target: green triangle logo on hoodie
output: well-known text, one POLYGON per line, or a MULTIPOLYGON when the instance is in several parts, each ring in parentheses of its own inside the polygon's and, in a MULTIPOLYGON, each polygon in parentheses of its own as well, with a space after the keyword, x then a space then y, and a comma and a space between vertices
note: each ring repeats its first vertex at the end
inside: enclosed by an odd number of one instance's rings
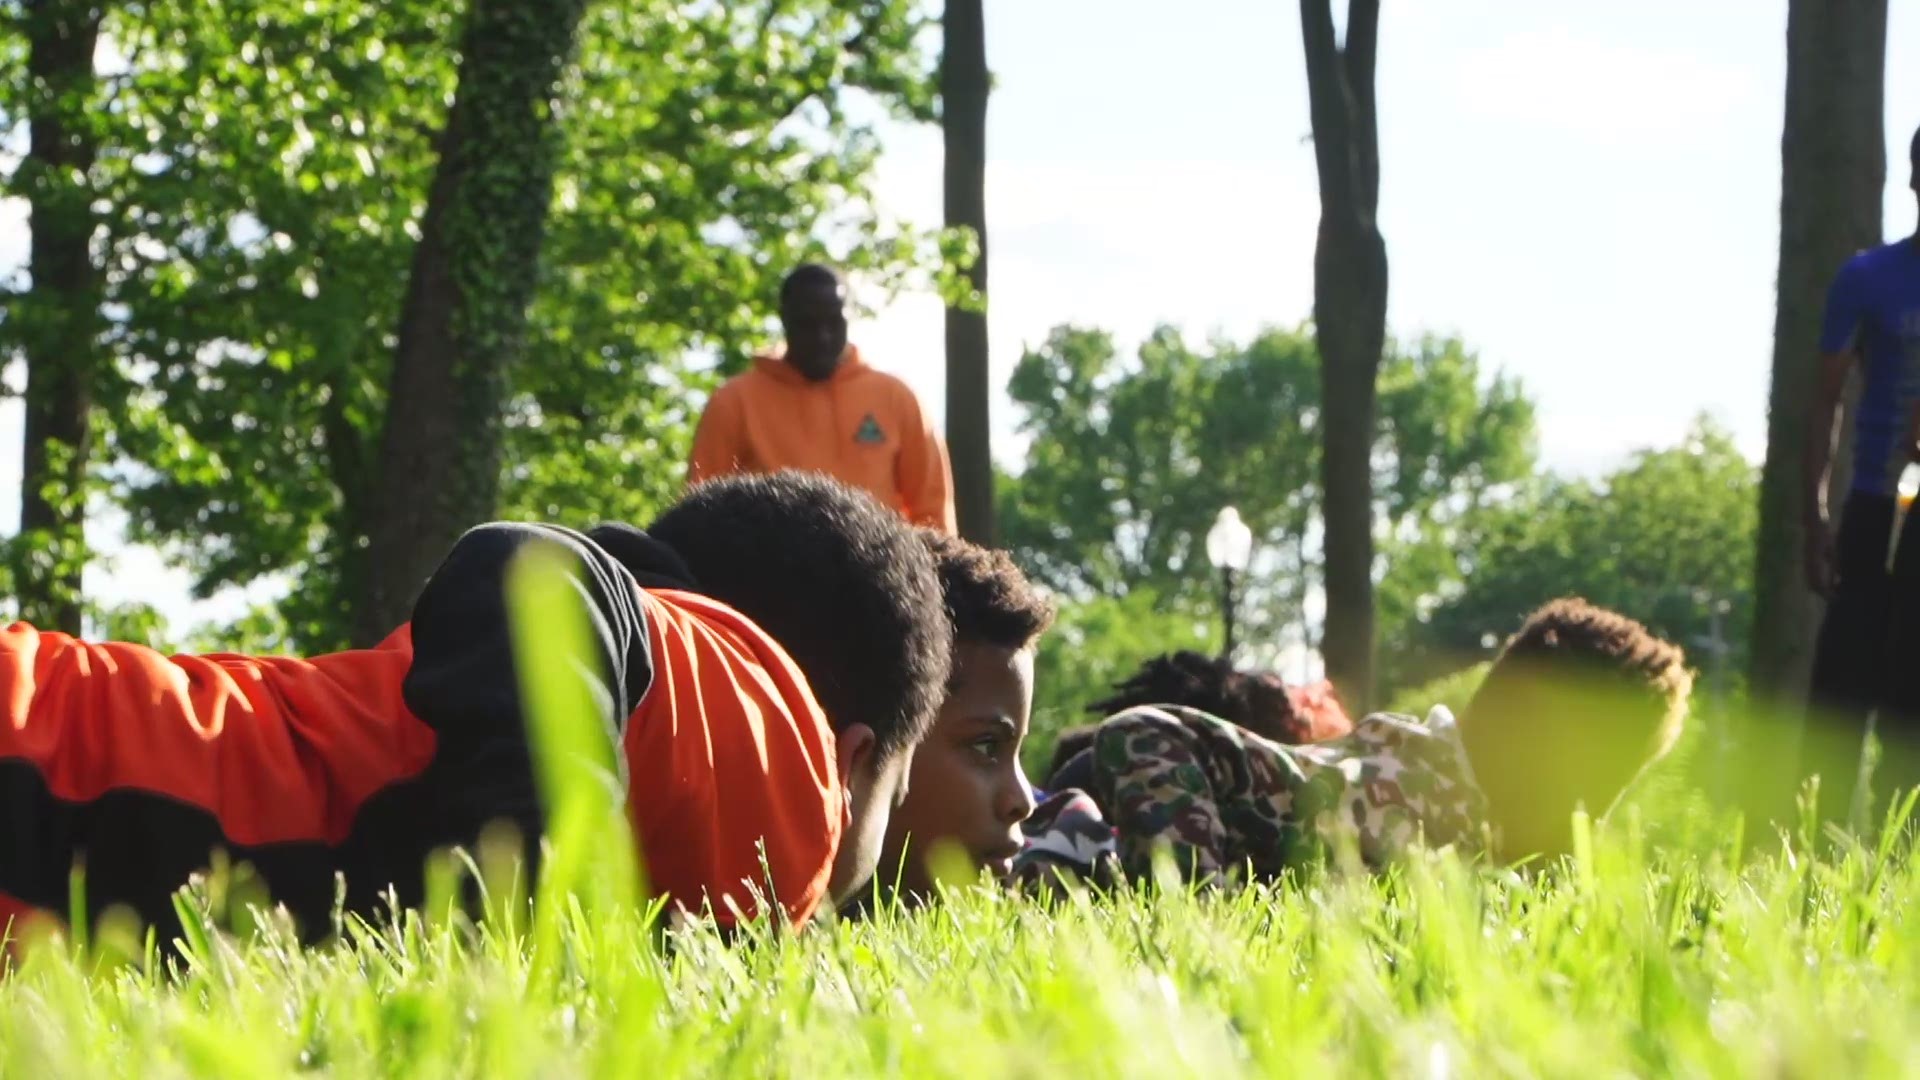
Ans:
POLYGON ((863 419, 853 438, 856 443, 873 445, 884 444, 887 438, 873 413, 867 413, 863 419))

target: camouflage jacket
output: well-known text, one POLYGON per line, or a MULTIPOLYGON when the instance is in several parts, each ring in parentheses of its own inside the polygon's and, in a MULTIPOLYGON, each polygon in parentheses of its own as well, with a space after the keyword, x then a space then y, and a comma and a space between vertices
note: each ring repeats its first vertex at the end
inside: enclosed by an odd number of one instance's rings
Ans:
POLYGON ((1390 714, 1369 715, 1346 736, 1304 746, 1282 746, 1197 710, 1174 707, 1132 708, 1103 722, 1095 738, 1091 797, 1062 800, 1030 823, 1028 847, 1015 862, 1016 878, 1031 882, 1062 871, 1101 879, 1117 868, 1131 878, 1149 874, 1155 853, 1165 851, 1188 880, 1211 881, 1234 876, 1244 868, 1264 878, 1327 856, 1347 842, 1369 866, 1382 866, 1416 838, 1434 844, 1476 845, 1487 838, 1485 804, 1449 712, 1436 708, 1426 722, 1390 714))

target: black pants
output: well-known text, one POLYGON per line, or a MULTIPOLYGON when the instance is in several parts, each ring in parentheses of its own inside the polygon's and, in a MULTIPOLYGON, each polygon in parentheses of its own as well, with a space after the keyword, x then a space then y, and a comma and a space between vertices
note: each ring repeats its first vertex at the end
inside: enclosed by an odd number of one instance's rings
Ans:
POLYGON ((1872 785, 1882 806, 1890 793, 1920 784, 1920 523, 1909 522, 1902 532, 1891 570, 1887 566, 1895 514, 1894 497, 1853 493, 1846 502, 1836 542, 1837 584, 1819 632, 1810 693, 1810 711, 1805 754, 1805 773, 1821 775, 1821 815, 1828 820, 1844 819, 1853 803, 1862 746, 1869 716, 1873 715, 1883 754, 1872 785))

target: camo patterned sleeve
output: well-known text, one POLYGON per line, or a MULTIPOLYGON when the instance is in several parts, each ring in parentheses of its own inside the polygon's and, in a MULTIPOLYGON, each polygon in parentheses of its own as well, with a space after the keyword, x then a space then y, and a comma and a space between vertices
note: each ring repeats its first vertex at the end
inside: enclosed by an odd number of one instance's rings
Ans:
POLYGON ((1248 873, 1257 880, 1326 859, 1339 848, 1353 850, 1366 864, 1381 868, 1412 843, 1475 845, 1488 837, 1484 801, 1450 716, 1438 709, 1427 722, 1386 714, 1369 715, 1344 736, 1301 746, 1284 746, 1197 710, 1169 706, 1135 708, 1111 717, 1094 729, 1087 790, 1044 804, 1027 823, 1028 848, 1016 862, 1016 878, 1029 881, 1058 876, 1109 876, 1115 863, 1128 879, 1147 878, 1161 852, 1188 882, 1225 883, 1248 873))
POLYGON ((1311 779, 1283 747, 1200 711, 1175 707, 1140 707, 1118 714, 1100 725, 1094 740, 1094 798, 1109 812, 1117 835, 1120 863, 1129 878, 1149 876, 1156 853, 1164 851, 1187 881, 1211 883, 1226 881, 1244 867, 1258 877, 1271 876, 1305 856, 1312 837, 1299 822, 1312 819, 1324 802, 1311 779))
POLYGON ((1069 788, 1051 794, 1036 807, 1023 826, 1026 841, 1012 863, 1012 882, 1029 892, 1070 881, 1101 888, 1110 887, 1119 880, 1114 831, 1094 801, 1085 791, 1069 788))
POLYGON ((1366 717, 1344 738, 1288 749, 1303 770, 1313 777, 1313 786, 1331 796, 1330 811, 1315 820, 1316 839, 1323 850, 1351 844, 1364 863, 1379 869, 1398 858, 1413 843, 1475 848, 1484 837, 1485 803, 1449 713, 1437 707, 1425 723, 1406 716, 1379 713, 1366 717))

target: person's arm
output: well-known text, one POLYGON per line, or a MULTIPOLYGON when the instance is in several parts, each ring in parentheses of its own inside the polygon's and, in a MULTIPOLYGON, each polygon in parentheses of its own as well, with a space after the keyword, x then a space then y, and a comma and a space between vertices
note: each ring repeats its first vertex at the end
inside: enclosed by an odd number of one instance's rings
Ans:
POLYGON ((659 592, 642 596, 659 631, 661 696, 627 734, 625 747, 632 771, 629 808, 651 888, 691 912, 710 904, 722 926, 735 923, 735 911, 749 920, 776 903, 796 925, 810 918, 827 894, 846 807, 834 761, 835 735, 797 664, 751 620, 719 603, 685 593, 659 592))
POLYGON ((922 412, 917 397, 909 391, 903 391, 906 414, 901 449, 896 464, 896 482, 902 494, 908 519, 915 524, 940 529, 949 534, 957 533, 957 522, 953 496, 953 485, 949 460, 944 444, 922 412))
POLYGON ((687 485, 692 486, 706 480, 742 471, 744 447, 742 416, 738 392, 733 388, 724 384, 712 396, 696 427, 687 475, 687 485))
POLYGON ((1827 491, 1833 447, 1834 421, 1855 356, 1856 338, 1861 315, 1859 289, 1852 263, 1841 269, 1830 288, 1820 335, 1820 352, 1812 406, 1803 453, 1803 505, 1805 514, 1806 572, 1809 588, 1825 595, 1833 587, 1833 538, 1827 491))
POLYGON ((1120 876, 1114 830, 1092 798, 1085 790, 1067 789, 1053 793, 1043 800, 1022 824, 1024 842, 1011 867, 1012 883, 1025 890, 1036 893, 1074 883, 1103 888, 1116 884, 1120 876))
POLYGON ((1907 463, 1920 463, 1920 403, 1916 403, 1909 414, 1902 450, 1907 463))

